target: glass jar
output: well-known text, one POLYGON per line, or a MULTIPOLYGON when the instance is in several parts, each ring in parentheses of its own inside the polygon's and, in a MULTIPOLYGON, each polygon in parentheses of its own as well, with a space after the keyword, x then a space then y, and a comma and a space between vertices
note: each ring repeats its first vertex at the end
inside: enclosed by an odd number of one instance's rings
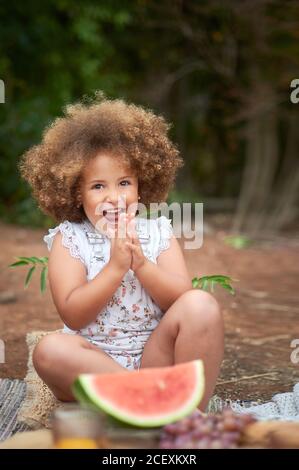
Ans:
POLYGON ((137 448, 148 449, 158 448, 160 433, 160 428, 154 428, 150 429, 138 428, 124 424, 104 413, 89 406, 75 403, 66 403, 61 407, 56 409, 52 415, 52 435, 54 448, 65 449, 81 449, 85 448, 94 449, 133 449, 137 448))
POLYGON ((51 421, 52 425, 52 433, 54 448, 65 449, 81 449, 88 448, 90 449, 103 448, 104 443, 102 439, 104 432, 104 425, 103 416, 91 408, 81 405, 73 403, 65 403, 62 407, 58 408, 53 412, 51 421))

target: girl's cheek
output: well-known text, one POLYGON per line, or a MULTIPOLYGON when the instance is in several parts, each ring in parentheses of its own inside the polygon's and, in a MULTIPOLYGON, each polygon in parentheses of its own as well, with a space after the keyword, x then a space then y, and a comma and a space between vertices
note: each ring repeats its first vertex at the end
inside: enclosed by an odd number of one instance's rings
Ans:
POLYGON ((93 205, 99 203, 102 199, 103 198, 99 196, 99 195, 94 192, 88 195, 87 202, 88 204, 93 205))

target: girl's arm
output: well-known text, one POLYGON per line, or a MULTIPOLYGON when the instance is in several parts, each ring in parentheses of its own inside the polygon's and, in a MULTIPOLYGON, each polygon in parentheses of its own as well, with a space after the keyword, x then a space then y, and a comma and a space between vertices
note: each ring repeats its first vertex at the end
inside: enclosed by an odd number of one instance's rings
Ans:
POLYGON ((174 236, 171 237, 169 248, 165 250, 158 256, 156 264, 146 259, 143 265, 134 272, 145 289, 155 302, 161 309, 164 313, 168 309, 177 298, 185 292, 192 289, 192 283, 188 273, 185 261, 180 247, 178 242, 174 236))
POLYGON ((70 329, 77 330, 82 328, 94 321, 97 315, 108 302, 121 283, 121 281, 125 273, 116 268, 110 261, 95 278, 88 282, 86 275, 86 269, 81 261, 71 256, 68 249, 62 246, 61 239, 61 233, 56 234, 49 257, 49 281, 54 303, 62 320, 70 329))

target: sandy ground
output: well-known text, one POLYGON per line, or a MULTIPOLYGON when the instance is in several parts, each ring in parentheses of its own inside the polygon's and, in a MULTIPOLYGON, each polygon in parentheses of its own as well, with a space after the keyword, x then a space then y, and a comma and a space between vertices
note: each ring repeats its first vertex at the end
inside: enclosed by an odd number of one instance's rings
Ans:
MULTIPOLYGON (((290 356, 293 351, 290 341, 299 338, 299 240, 282 238, 260 242, 251 247, 241 250, 236 250, 223 242, 225 231, 215 230, 204 236, 204 243, 200 249, 184 251, 190 277, 217 274, 228 275, 239 281, 234 284, 237 294, 233 296, 217 287, 215 296, 220 303, 224 314, 226 329, 226 344, 225 357, 216 390, 217 394, 223 398, 242 399, 268 399, 275 393, 290 391, 295 383, 299 381, 299 364, 292 363, 290 356)), ((26 272, 25 268, 7 268, 16 256, 47 256, 47 250, 42 240, 45 230, 40 229, 36 230, 1 224, 0 285, 0 294, 11 295, 11 301, 5 304, 2 298, 0 305, 0 336, 5 342, 6 363, 0 365, 0 377, 22 378, 26 375, 27 353, 25 338, 27 332, 35 330, 55 330, 61 326, 61 322, 53 304, 49 290, 42 296, 39 290, 39 276, 35 275, 29 289, 23 290, 23 284, 26 272)))

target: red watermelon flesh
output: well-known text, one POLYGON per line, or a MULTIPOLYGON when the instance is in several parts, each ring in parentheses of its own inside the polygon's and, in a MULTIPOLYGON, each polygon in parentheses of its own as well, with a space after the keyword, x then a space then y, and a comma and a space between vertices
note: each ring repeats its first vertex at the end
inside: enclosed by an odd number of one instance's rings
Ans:
POLYGON ((138 371, 107 374, 83 374, 78 377, 73 387, 73 393, 80 401, 92 403, 104 411, 118 419, 127 423, 143 427, 158 426, 173 422, 189 414, 197 407, 201 400, 204 392, 204 380, 203 363, 199 360, 189 362, 161 368, 146 368, 138 371))

